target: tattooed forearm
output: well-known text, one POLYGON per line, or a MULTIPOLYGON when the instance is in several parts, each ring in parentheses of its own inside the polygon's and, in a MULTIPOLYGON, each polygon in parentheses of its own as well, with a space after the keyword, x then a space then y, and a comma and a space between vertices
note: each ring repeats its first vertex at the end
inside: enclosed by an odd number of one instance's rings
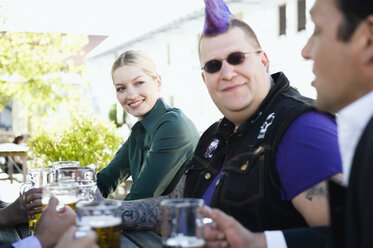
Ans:
POLYGON ((168 197, 163 196, 161 197, 151 198, 147 199, 132 201, 124 201, 122 205, 122 217, 123 223, 122 225, 124 230, 156 230, 160 228, 161 222, 161 211, 160 202, 164 199, 168 197))
POLYGON ((185 181, 186 177, 187 176, 183 175, 176 186, 174 190, 169 194, 169 198, 179 198, 183 197, 184 191, 185 181))
POLYGON ((325 183, 321 183, 323 184, 318 184, 310 188, 306 191, 306 196, 304 197, 310 201, 312 201, 315 196, 322 197, 326 197, 328 195, 328 191, 325 183))
POLYGON ((160 230, 162 216, 161 215, 161 208, 160 204, 163 199, 172 198, 179 198, 183 196, 184 187, 185 181, 185 176, 183 176, 175 188, 170 194, 170 195, 132 201, 123 201, 122 206, 122 217, 123 223, 122 225, 124 230, 160 230))

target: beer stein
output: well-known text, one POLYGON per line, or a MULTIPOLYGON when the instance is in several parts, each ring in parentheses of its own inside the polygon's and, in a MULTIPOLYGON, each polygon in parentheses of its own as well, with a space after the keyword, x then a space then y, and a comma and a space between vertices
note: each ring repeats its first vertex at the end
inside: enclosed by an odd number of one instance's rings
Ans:
POLYGON ((77 183, 69 182, 54 182, 54 183, 44 186, 42 192, 42 201, 43 209, 48 205, 50 198, 53 197, 57 198, 59 202, 57 206, 57 211, 61 208, 66 205, 70 206, 75 212, 76 210, 76 203, 78 202, 79 198, 79 188, 77 183))
POLYGON ((162 239, 163 247, 184 248, 200 248, 205 246, 204 235, 203 237, 204 217, 203 212, 204 202, 202 199, 186 198, 182 198, 178 199, 166 199, 161 202, 162 214, 162 239))
MULTIPOLYGON (((33 168, 28 170, 26 178, 26 182, 21 185, 20 188, 20 193, 22 196, 26 192, 32 188, 39 188, 53 181, 53 171, 49 168, 33 168)), ((29 216, 28 217, 29 223, 29 227, 31 234, 33 234, 38 220, 40 219, 41 213, 33 215, 29 216)))
POLYGON ((95 194, 97 188, 96 183, 96 174, 95 170, 89 167, 74 166, 72 167, 61 167, 55 170, 55 181, 60 182, 69 182, 76 183, 79 187, 79 200, 89 201, 94 200, 95 194))
POLYGON ((97 201, 87 202, 81 201, 77 203, 77 214, 76 223, 78 227, 78 235, 81 236, 88 230, 93 230, 97 233, 98 237, 97 245, 102 248, 120 248, 121 232, 120 233, 122 219, 121 218, 121 201, 113 200, 103 200, 101 201, 97 201))
POLYGON ((56 170, 57 169, 65 167, 73 167, 80 166, 80 162, 78 161, 57 161, 52 163, 52 168, 56 170))
POLYGON ((73 166, 67 166, 65 167, 60 167, 56 169, 55 170, 55 181, 61 181, 70 180, 78 182, 83 181, 89 181, 96 182, 96 176, 95 169, 89 167, 73 166))
POLYGON ((22 191, 25 192, 26 189, 33 188, 41 187, 45 185, 54 181, 53 172, 54 171, 49 168, 31 168, 33 169, 28 169, 26 177, 26 182, 20 186, 22 191))

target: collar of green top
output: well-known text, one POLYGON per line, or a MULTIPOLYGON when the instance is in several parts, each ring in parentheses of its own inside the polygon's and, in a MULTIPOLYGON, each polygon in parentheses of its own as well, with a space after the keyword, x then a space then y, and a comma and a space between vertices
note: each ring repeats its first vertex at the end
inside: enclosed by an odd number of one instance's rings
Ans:
POLYGON ((149 113, 145 115, 143 119, 142 118, 141 123, 145 129, 147 133, 153 133, 157 123, 158 123, 158 120, 161 119, 163 113, 165 113, 170 107, 166 104, 162 98, 159 98, 156 102, 153 108, 151 109, 149 113))

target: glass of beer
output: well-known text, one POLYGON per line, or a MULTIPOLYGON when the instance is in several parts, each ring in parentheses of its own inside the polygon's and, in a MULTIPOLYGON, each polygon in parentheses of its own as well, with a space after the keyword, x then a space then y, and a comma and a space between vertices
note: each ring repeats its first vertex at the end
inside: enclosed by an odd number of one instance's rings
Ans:
POLYGON ((104 200, 102 201, 98 201, 88 202, 82 201, 77 203, 77 216, 76 223, 79 230, 93 230, 97 233, 98 237, 98 242, 99 247, 104 248, 120 248, 121 232, 120 233, 122 220, 121 217, 121 201, 113 200, 104 200))
POLYGON ((71 167, 61 167, 55 170, 55 181, 60 182, 73 182, 79 185, 79 200, 90 201, 94 200, 95 192, 97 188, 96 183, 96 174, 95 169, 88 167, 75 166, 71 167))
POLYGON ((78 161, 56 161, 58 162, 53 162, 52 164, 52 168, 56 170, 57 169, 65 167, 73 167, 80 166, 80 162, 78 161))
POLYGON ((95 169, 89 167, 75 166, 65 166, 67 167, 62 167, 55 169, 55 181, 61 181, 70 180, 74 181, 79 182, 84 180, 85 182, 88 181, 96 182, 96 174, 95 169))
POLYGON ((204 219, 203 210, 204 202, 202 199, 188 198, 182 198, 178 199, 166 199, 161 202, 162 214, 162 239, 163 247, 170 248, 200 248, 205 246, 205 243, 203 233, 204 219))
MULTIPOLYGON (((44 186, 53 181, 53 171, 49 168, 33 168, 28 170, 25 183, 21 185, 20 190, 20 194, 23 194, 22 195, 32 188, 39 188, 44 186)), ((32 234, 33 234, 36 226, 37 221, 40 219, 41 213, 33 215, 29 216, 28 215, 29 223, 29 229, 31 233, 32 234)))
POLYGON ((57 198, 59 202, 57 206, 57 211, 61 208, 66 205, 70 206, 75 212, 76 210, 76 203, 78 202, 79 198, 79 185, 74 182, 54 182, 43 187, 42 194, 42 204, 43 210, 48 204, 51 197, 55 197, 57 198))
POLYGON ((44 168, 35 168, 29 169, 27 170, 26 181, 21 187, 26 187, 31 185, 33 187, 41 187, 49 183, 52 183, 54 180, 53 174, 53 170, 50 168, 46 168, 42 167, 44 168))
POLYGON ((96 193, 97 187, 96 182, 91 180, 82 180, 78 182, 79 192, 79 201, 94 201, 96 197, 96 193))

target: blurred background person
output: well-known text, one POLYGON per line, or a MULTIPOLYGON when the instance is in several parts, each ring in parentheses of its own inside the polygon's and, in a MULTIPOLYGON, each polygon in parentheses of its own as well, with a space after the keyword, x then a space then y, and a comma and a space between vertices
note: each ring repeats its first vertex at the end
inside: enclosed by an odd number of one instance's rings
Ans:
MULTIPOLYGON (((23 166, 25 166, 25 161, 22 160, 20 156, 10 156, 12 157, 7 156, 6 158, 5 156, 5 165, 6 165, 5 169, 5 173, 8 173, 9 168, 8 164, 12 162, 17 166, 13 166, 13 173, 22 173, 23 166)), ((12 143, 19 145, 24 145, 24 136, 22 135, 20 135, 15 137, 12 143)))

